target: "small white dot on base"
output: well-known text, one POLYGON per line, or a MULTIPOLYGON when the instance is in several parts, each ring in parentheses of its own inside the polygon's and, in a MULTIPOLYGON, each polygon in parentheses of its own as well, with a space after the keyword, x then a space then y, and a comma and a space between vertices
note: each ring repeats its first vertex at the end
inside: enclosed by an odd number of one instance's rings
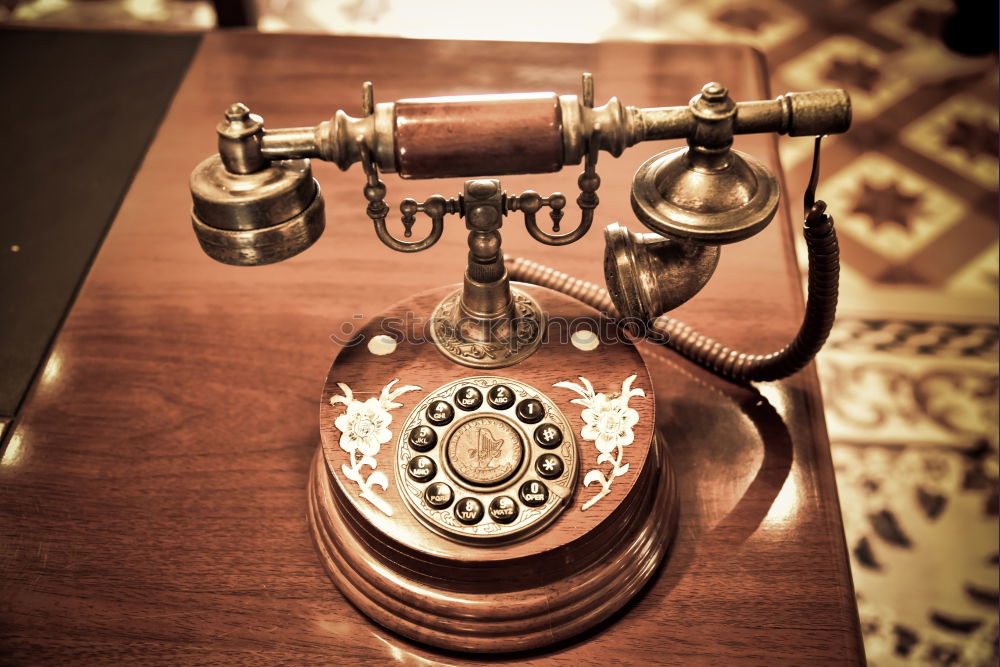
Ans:
POLYGON ((391 354, 396 350, 397 344, 393 338, 387 335, 376 335, 368 342, 368 349, 372 354, 380 356, 391 354))
POLYGON ((16 244, 10 246, 10 251, 16 253, 20 251, 20 246, 16 244))
POLYGON ((597 348, 600 342, 596 333, 585 329, 581 329, 573 333, 571 337, 571 343, 578 349, 582 351, 591 351, 597 348))

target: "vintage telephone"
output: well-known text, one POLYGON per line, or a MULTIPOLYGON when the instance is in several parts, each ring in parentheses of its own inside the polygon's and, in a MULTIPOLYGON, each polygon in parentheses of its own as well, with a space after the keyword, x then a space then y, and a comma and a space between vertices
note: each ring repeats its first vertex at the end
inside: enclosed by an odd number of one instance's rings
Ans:
POLYGON ((215 260, 243 266, 285 260, 310 246, 324 230, 323 201, 308 159, 330 160, 345 170, 360 161, 367 177, 363 192, 378 239, 398 252, 418 252, 440 239, 448 215, 464 219, 470 251, 463 283, 415 295, 371 320, 333 362, 319 407, 322 442, 316 454, 309 487, 310 526, 325 569, 344 595, 375 621, 418 641, 453 650, 495 652, 531 649, 574 636, 612 615, 643 587, 666 554, 678 517, 674 479, 665 445, 655 431, 653 386, 632 337, 655 337, 732 381, 774 380, 804 367, 826 339, 835 310, 839 264, 831 219, 815 196, 819 143, 806 199, 805 234, 810 256, 809 298, 801 331, 785 349, 770 355, 741 355, 662 315, 697 294, 716 268, 721 245, 742 240, 764 229, 777 210, 780 186, 762 162, 731 148, 734 134, 774 132, 798 136, 844 133, 850 125, 850 99, 841 89, 789 94, 770 101, 734 102, 720 83, 708 83, 686 106, 651 108, 624 107, 616 98, 595 108, 592 78, 584 74, 582 96, 541 93, 413 99, 375 105, 371 83, 363 86, 363 116, 355 119, 342 112, 312 128, 270 129, 243 104, 233 104, 218 127, 219 151, 192 172, 193 227, 204 251, 215 260), (605 228, 607 291, 529 261, 504 257, 499 233, 505 217, 520 211, 529 234, 544 245, 568 245, 588 233, 597 205, 599 151, 616 156, 641 141, 687 138, 687 146, 656 154, 634 176, 631 200, 636 217, 651 233, 634 233, 615 223, 605 228), (507 193, 491 175, 550 172, 581 162, 578 226, 560 232, 567 201, 561 194, 507 193), (468 177, 461 195, 402 201, 403 239, 389 232, 382 171, 408 178, 468 177), (408 240, 418 212, 430 218, 430 232, 422 240, 408 240), (535 218, 546 207, 554 229, 544 232, 535 218))

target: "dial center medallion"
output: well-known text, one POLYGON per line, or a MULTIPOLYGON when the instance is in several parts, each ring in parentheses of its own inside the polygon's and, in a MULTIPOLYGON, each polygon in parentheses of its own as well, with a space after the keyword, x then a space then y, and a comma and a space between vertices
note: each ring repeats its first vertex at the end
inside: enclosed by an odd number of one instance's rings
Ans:
POLYGON ((501 483, 511 477, 520 467, 524 454, 524 446, 520 435, 516 429, 502 419, 484 416, 471 419, 458 427, 450 436, 447 447, 448 460, 454 470, 464 481, 477 486, 490 486, 501 483))

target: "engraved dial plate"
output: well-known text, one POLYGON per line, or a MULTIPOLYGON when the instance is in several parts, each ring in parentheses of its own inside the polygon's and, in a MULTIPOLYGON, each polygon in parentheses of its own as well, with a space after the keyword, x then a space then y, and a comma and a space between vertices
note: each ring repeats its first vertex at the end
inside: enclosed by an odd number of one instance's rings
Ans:
POLYGON ((399 430, 395 470, 398 489, 413 514, 430 528, 450 538, 474 545, 523 539, 552 522, 570 500, 578 477, 578 456, 571 424, 552 400, 534 387, 510 378, 491 376, 474 376, 453 381, 429 393, 412 411, 399 430))

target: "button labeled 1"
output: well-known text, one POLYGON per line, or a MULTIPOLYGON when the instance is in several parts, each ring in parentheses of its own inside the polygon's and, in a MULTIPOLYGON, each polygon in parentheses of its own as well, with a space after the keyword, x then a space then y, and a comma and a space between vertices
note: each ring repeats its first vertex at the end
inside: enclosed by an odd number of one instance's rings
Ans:
POLYGON ((541 402, 535 399, 526 399, 517 404, 516 413, 521 422, 532 424, 539 422, 543 418, 545 411, 541 402))

